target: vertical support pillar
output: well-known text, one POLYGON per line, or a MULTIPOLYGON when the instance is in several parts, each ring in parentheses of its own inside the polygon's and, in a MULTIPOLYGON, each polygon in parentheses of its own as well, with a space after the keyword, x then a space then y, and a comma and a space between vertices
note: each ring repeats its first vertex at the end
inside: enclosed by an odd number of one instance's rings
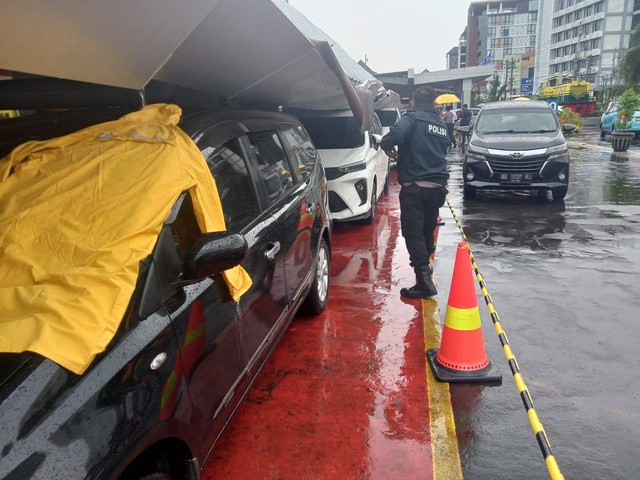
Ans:
POLYGON ((461 99, 463 104, 466 103, 470 108, 471 106, 471 92, 473 84, 472 79, 470 78, 464 78, 462 82, 462 95, 463 95, 461 99))

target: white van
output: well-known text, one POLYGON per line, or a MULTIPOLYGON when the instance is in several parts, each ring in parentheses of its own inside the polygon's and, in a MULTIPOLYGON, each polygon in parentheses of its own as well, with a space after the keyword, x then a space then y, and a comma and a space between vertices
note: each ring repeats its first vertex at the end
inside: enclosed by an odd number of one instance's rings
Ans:
MULTIPOLYGON (((399 109, 394 107, 395 108, 387 108, 379 110, 376 110, 376 113, 380 119, 382 127, 383 136, 389 132, 391 127, 395 125, 400 119, 402 115, 399 109)), ((389 157, 389 163, 391 168, 395 167, 396 163, 395 159, 389 157)))
POLYGON ((370 130, 362 133, 351 110, 314 112, 312 116, 300 116, 301 120, 318 150, 325 172, 329 194, 329 205, 333 220, 339 221, 363 220, 367 223, 374 223, 376 216, 376 208, 379 197, 388 191, 389 158, 378 144, 382 136, 382 125, 377 115, 372 113, 370 130))

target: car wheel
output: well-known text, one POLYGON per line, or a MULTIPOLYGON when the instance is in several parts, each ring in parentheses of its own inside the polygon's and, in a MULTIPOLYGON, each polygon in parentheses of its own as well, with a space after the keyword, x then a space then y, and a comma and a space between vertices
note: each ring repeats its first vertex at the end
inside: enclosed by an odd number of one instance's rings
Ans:
POLYGON ((475 187, 467 186, 469 185, 464 185, 463 190, 463 195, 465 199, 470 199, 475 198, 477 191, 475 187))
POLYGON ((389 173, 391 169, 390 162, 390 160, 388 160, 387 167, 387 172, 386 177, 383 188, 383 192, 384 194, 388 194, 390 185, 389 173))
POLYGON ((603 128, 601 124, 600 126, 600 136, 601 140, 604 140, 605 138, 606 133, 603 128))
POLYGON ((311 288, 302 306, 302 310, 309 314, 316 315, 320 313, 326 308, 328 297, 329 282, 330 252, 328 246, 324 239, 321 239, 317 255, 313 281, 311 288))
POLYGON ((365 224, 373 224, 376 219, 377 197, 377 185, 374 180, 372 191, 371 201, 371 205, 369 215, 365 220, 365 224))
POLYGON ((565 186, 561 187, 553 188, 552 191, 553 200, 556 201, 560 201, 564 199, 567 193, 568 187, 569 186, 565 186))

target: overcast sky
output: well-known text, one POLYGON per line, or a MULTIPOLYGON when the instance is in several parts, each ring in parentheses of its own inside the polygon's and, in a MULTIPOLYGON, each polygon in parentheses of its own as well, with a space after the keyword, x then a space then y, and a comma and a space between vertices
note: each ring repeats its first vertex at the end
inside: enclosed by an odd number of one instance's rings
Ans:
POLYGON ((446 66, 446 53, 452 48, 458 45, 459 38, 465 27, 470 0, 450 0, 446 1, 424 0, 365 0, 361 1, 349 0, 289 0, 290 4, 333 39, 356 61, 368 59, 367 66, 378 73, 407 70, 412 67, 417 74, 425 69, 431 71, 444 70, 446 66))

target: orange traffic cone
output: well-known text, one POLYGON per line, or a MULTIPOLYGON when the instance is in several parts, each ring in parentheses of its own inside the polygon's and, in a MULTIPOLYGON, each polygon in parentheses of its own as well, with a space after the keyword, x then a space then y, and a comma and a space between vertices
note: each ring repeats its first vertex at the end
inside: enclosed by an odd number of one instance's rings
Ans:
POLYGON ((496 384, 502 384, 502 376, 492 365, 485 352, 480 315, 477 301, 469 248, 467 242, 460 242, 458 245, 442 337, 440 350, 428 350, 427 355, 434 374, 437 380, 444 382, 482 382, 496 384))

